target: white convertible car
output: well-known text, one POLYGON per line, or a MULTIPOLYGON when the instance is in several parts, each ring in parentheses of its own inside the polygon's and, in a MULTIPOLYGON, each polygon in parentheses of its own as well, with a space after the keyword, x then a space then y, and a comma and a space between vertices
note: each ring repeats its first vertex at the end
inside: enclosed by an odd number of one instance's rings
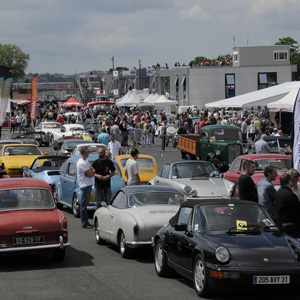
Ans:
POLYGON ((114 198, 111 204, 107 206, 105 202, 101 203, 103 206, 98 209, 94 215, 95 236, 97 244, 103 244, 107 242, 118 246, 122 257, 127 258, 131 256, 133 248, 147 245, 151 246, 151 239, 159 229, 168 223, 170 218, 175 215, 181 203, 185 200, 183 194, 174 188, 168 187, 158 187, 143 185, 128 186, 121 189, 114 198))
POLYGON ((149 185, 159 185, 173 187, 184 193, 185 197, 204 198, 229 198, 233 190, 234 184, 230 181, 222 178, 215 167, 211 162, 203 161, 178 161, 180 162, 169 163, 165 163, 158 174, 154 178, 149 181, 149 185))

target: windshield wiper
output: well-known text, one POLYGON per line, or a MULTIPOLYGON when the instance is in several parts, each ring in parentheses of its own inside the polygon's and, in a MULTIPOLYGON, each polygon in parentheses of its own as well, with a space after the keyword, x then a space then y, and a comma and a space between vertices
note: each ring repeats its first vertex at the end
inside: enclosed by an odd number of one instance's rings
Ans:
POLYGON ((256 224, 248 224, 242 229, 243 228, 234 227, 228 228, 230 229, 226 232, 229 234, 259 234, 261 233, 263 229, 262 226, 260 226, 256 224))

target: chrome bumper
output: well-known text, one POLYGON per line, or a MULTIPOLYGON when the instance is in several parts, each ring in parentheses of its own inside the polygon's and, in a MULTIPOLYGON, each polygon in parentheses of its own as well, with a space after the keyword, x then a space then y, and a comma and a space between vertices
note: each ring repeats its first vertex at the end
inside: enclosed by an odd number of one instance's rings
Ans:
POLYGON ((63 249, 66 247, 71 246, 71 242, 63 243, 63 238, 64 237, 60 236, 60 241, 58 244, 44 245, 40 245, 25 247, 4 248, 3 247, 2 249, 3 245, 0 245, 0 253, 8 252, 12 252, 29 251, 39 250, 48 249, 53 249, 58 248, 63 249))
POLYGON ((151 245, 152 242, 150 241, 127 241, 125 242, 128 247, 133 248, 147 245, 151 245))

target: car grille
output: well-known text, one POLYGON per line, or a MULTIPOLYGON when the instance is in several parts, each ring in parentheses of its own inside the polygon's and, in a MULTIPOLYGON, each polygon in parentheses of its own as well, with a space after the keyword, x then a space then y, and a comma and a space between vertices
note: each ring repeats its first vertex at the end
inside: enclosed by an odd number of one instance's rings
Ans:
POLYGON ((228 164, 231 164, 235 158, 242 154, 242 152, 241 145, 237 144, 230 144, 232 145, 228 145, 228 164))

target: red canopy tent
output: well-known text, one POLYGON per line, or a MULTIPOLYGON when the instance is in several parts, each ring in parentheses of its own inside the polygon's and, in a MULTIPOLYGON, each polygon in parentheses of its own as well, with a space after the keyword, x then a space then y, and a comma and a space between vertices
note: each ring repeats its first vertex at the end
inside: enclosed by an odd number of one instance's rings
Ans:
POLYGON ((75 99, 72 96, 68 101, 60 105, 61 108, 71 108, 82 107, 86 106, 84 104, 79 102, 75 99))
POLYGON ((115 102, 105 101, 98 101, 94 102, 91 102, 87 104, 88 106, 103 105, 115 105, 115 102))

